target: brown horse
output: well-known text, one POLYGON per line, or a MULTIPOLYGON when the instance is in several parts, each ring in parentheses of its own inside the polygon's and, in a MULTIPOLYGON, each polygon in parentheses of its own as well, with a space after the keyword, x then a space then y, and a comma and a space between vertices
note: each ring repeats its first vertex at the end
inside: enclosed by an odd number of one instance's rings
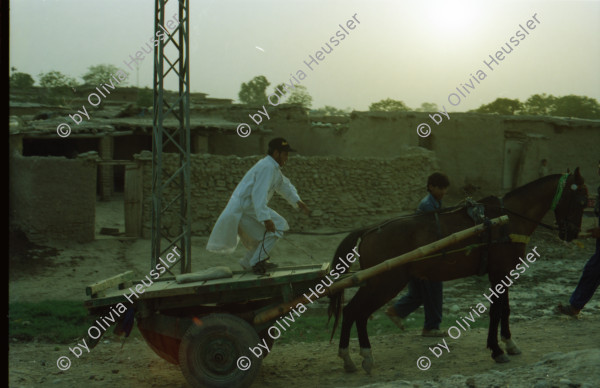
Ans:
MULTIPOLYGON (((488 230, 487 235, 473 237, 449 247, 438 256, 408 263, 368 280, 343 309, 342 323, 338 356, 343 359, 345 370, 351 372, 356 370, 348 352, 351 326, 356 323, 363 369, 370 373, 373 362, 367 330, 367 321, 370 315, 389 301, 405 287, 411 277, 436 281, 446 281, 487 272, 492 288, 506 277, 524 255, 529 237, 539 224, 555 229, 540 222, 549 209, 554 208, 560 238, 569 241, 577 237, 580 230, 582 214, 587 201, 587 189, 578 168, 571 174, 546 176, 507 193, 503 198, 487 197, 479 201, 485 211, 485 216, 491 218, 508 215, 511 221, 505 226, 488 230), (482 263, 482 258, 487 258, 487 265, 482 263)), ((468 213, 468 208, 464 206, 453 210, 443 210, 390 220, 378 226, 367 228, 350 233, 339 245, 331 265, 332 268, 358 244, 360 267, 365 269, 472 226, 476 223, 468 213)), ((496 362, 507 362, 508 358, 498 344, 497 331, 500 322, 502 339, 509 354, 519 354, 520 350, 511 338, 509 327, 509 307, 508 288, 492 303, 489 310, 490 318, 487 346, 496 362)), ((332 338, 335 332, 343 304, 343 292, 330 296, 329 317, 335 316, 332 338)))

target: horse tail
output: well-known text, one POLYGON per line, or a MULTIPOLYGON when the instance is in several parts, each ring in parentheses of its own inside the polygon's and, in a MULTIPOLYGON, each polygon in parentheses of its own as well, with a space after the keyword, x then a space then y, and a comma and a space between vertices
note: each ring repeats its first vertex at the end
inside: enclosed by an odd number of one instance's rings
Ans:
MULTIPOLYGON (((368 229, 363 229, 349 233, 344 239, 337 248, 331 263, 331 268, 335 268, 338 263, 341 263, 340 258, 345 257, 355 247, 358 240, 364 233, 368 229)), ((339 318, 342 312, 344 301, 344 290, 329 296, 328 318, 327 325, 331 319, 332 315, 334 316, 334 322, 330 342, 330 344, 332 340, 339 322, 339 318)))

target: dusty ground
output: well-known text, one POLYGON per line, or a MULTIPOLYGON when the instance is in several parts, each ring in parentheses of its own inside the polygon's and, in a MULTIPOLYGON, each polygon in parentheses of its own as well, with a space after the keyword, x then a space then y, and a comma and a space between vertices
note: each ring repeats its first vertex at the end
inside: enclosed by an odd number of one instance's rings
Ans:
MULTIPOLYGON (((561 379, 568 380, 575 387, 586 382, 597 388, 600 381, 600 372, 597 367, 600 360, 598 318, 597 311, 595 316, 590 315, 579 320, 555 318, 534 320, 513 325, 513 336, 523 351, 522 355, 511 357, 511 363, 496 365, 485 350, 486 329, 476 329, 455 340, 449 340, 450 352, 432 360, 431 369, 421 372, 416 366, 416 358, 429 353, 428 348, 437 341, 420 337, 416 331, 403 334, 371 337, 376 365, 371 377, 360 371, 354 374, 344 374, 341 362, 336 356, 337 344, 319 343, 276 345, 264 361, 260 374, 253 387, 287 388, 292 387, 357 387, 375 383, 388 383, 390 387, 397 387, 397 380, 414 383, 418 380, 441 382, 454 375, 471 376, 484 373, 492 374, 489 378, 474 377, 476 387, 508 386, 503 384, 493 385, 493 378, 501 374, 514 377, 510 387, 532 387, 537 380, 550 383, 540 387, 567 386, 559 383, 561 379)), ((55 345, 37 344, 12 345, 10 356, 10 387, 50 386, 55 387, 72 387, 85 385, 89 387, 188 387, 177 366, 167 363, 154 354, 143 341, 135 340, 121 350, 119 343, 100 344, 92 352, 73 362, 71 369, 65 372, 58 371, 55 364, 56 358, 66 350, 66 345, 58 345, 59 351, 54 350, 55 345)), ((351 343, 354 361, 359 364, 357 340, 351 343)))
MULTIPOLYGON (((542 256, 511 288, 511 326, 514 338, 524 352, 520 356, 511 356, 511 363, 500 365, 494 363, 485 347, 487 329, 475 329, 464 333, 456 340, 449 339, 450 353, 433 360, 429 371, 417 370, 416 361, 422 355, 432 356, 427 347, 435 345, 436 340, 421 338, 415 330, 395 335, 377 336, 377 320, 387 319, 380 310, 371 322, 371 339, 376 366, 371 377, 362 372, 347 374, 343 372, 341 360, 336 357, 337 344, 320 343, 276 344, 270 356, 265 359, 260 374, 253 387, 353 387, 374 384, 378 387, 575 387, 600 387, 600 295, 596 295, 583 311, 579 320, 557 316, 551 311, 559 301, 566 302, 580 275, 582 267, 594 250, 594 240, 583 240, 583 246, 562 243, 550 232, 538 229, 528 247, 537 246, 542 256)), ((143 341, 134 338, 126 343, 123 349, 113 340, 105 341, 73 363, 69 371, 61 372, 56 368, 56 358, 67 353, 69 345, 9 342, 9 383, 11 387, 49 386, 54 387, 185 387, 186 383, 177 366, 169 364, 154 354, 143 341)), ((8 301, 84 300, 86 285, 130 269, 140 276, 149 271, 150 243, 146 240, 121 240, 112 237, 100 239, 88 244, 52 243, 33 252, 21 252, 20 260, 28 260, 27 266, 11 267, 8 301)), ((280 265, 330 261, 336 247, 344 235, 324 237, 288 235, 288 241, 280 241, 272 255, 280 265)), ((468 278, 444 283, 444 313, 467 314, 472 306, 485 300, 482 294, 490 286, 484 278, 468 278)), ((200 269, 216 265, 228 265, 235 267, 242 250, 231 256, 219 256, 205 251, 206 236, 193 241, 193 269, 200 269)), ((118 205, 103 204, 108 211, 99 213, 97 226, 120 227, 118 205)), ((355 362, 360 365, 357 340, 353 339, 350 346, 355 362)), ((593 225, 593 219, 585 219, 586 225, 593 225)), ((453 323, 443 322, 446 328, 453 323)))

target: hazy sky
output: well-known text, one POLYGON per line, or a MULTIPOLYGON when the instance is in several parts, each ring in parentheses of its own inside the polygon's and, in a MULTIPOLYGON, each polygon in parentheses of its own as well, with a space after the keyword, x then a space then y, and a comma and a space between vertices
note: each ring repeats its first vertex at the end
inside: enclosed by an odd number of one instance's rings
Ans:
MULTIPOLYGON (((600 100, 600 1, 413 1, 321 0, 285 1, 217 0, 191 1, 190 12, 191 91, 208 93, 212 97, 237 99, 240 85, 257 75, 265 75, 271 83, 269 90, 302 69, 307 77, 300 82, 314 98, 313 109, 325 105, 366 110, 370 103, 389 97, 403 101, 413 109, 423 102, 433 102, 454 112, 472 109, 501 97, 525 99, 535 93, 586 95, 600 100), (349 33, 312 71, 303 63, 340 30, 341 23, 349 33), (520 43, 491 70, 483 63, 513 37, 520 43), (461 85, 472 81, 478 70, 483 70, 485 77, 466 93, 461 85), (448 95, 460 87, 465 95, 456 106, 449 105, 448 95), (527 29, 526 24, 536 13, 538 22, 533 30, 527 29), (522 41, 516 34, 520 24, 529 32, 522 41), (345 23, 355 15, 359 23, 350 31, 345 23)), ((39 73, 55 70, 79 79, 90 65, 106 63, 126 68, 122 62, 146 44, 153 33, 154 0, 15 0, 10 3, 10 66, 32 75, 37 82, 39 73)), ((139 71, 139 86, 152 86, 153 61, 151 55, 142 60, 139 71)), ((129 84, 136 85, 136 74, 132 72, 129 84)), ((176 2, 171 0, 171 9, 175 10, 176 2)))

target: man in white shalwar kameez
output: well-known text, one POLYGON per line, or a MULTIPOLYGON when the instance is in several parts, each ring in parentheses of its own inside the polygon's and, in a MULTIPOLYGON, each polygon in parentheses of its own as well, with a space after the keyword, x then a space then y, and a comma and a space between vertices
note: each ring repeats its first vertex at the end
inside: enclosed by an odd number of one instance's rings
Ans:
POLYGON ((295 187, 291 184, 290 180, 283 175, 280 169, 287 161, 289 152, 294 152, 284 138, 277 138, 269 142, 268 155, 256 163, 244 176, 234 191, 226 207, 219 217, 212 231, 207 244, 207 251, 223 253, 233 253, 240 240, 248 250, 247 254, 240 261, 240 265, 247 270, 252 268, 255 273, 263 274, 268 269, 276 267, 274 263, 268 263, 269 253, 279 238, 283 236, 283 231, 289 230, 289 226, 286 220, 275 211, 267 206, 268 202, 275 192, 280 193, 293 207, 302 209, 307 215, 311 212, 300 198, 295 187))

